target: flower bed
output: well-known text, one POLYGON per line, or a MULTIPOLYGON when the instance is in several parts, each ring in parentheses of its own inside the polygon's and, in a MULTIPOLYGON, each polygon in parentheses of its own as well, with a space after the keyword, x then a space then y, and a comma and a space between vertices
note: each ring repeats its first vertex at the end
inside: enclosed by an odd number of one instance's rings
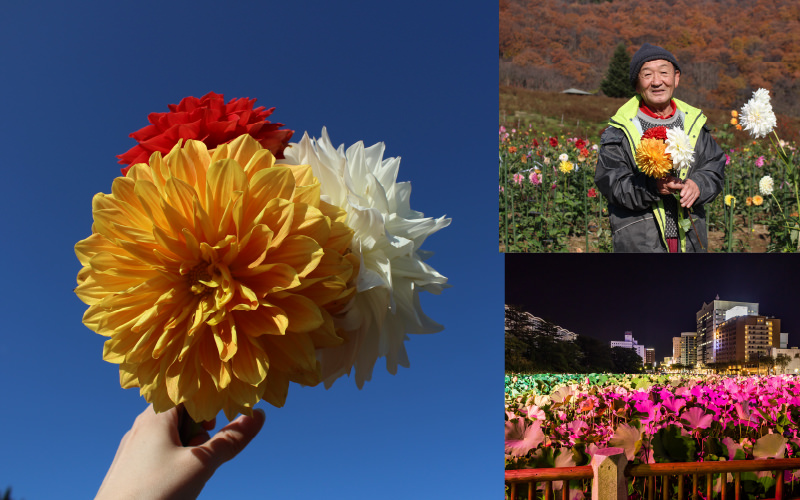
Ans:
MULTIPOLYGON (((612 446, 623 448, 629 461, 635 463, 713 461, 800 457, 800 378, 790 375, 763 377, 742 377, 640 376, 593 374, 568 376, 548 375, 515 375, 506 377, 505 444, 507 469, 562 467, 589 464, 596 450, 612 446)), ((768 491, 775 481, 766 473, 748 473, 743 475, 746 494, 768 491)))
MULTIPOLYGON (((499 132, 499 221, 501 250, 508 252, 557 252, 578 250, 611 252, 606 199, 595 190, 594 180, 598 145, 584 138, 547 135, 528 126, 508 127, 501 125, 499 132)), ((767 117, 768 93, 761 88, 743 107, 741 114, 734 110, 732 123, 715 128, 712 133, 726 154, 724 189, 716 199, 705 207, 709 231, 722 233, 721 241, 709 250, 731 252, 750 251, 750 237, 763 229, 769 233, 768 251, 797 251, 800 244, 800 158, 793 143, 786 143, 778 138, 773 120, 757 121, 755 110, 767 117), (738 119, 752 135, 741 147, 732 147, 736 127, 742 129, 738 119), (763 189, 765 176, 773 182, 768 189, 763 189)))

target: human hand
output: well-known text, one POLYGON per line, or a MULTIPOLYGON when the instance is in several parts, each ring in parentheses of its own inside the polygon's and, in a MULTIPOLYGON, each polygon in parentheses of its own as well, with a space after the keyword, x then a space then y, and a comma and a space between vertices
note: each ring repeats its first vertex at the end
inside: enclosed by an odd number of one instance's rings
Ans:
POLYGON ((690 179, 686 179, 681 190, 681 196, 680 203, 682 207, 687 208, 692 206, 695 201, 699 198, 700 192, 699 188, 695 182, 690 179))
POLYGON ((664 195, 669 195, 681 190, 685 186, 678 178, 673 176, 666 176, 660 179, 657 179, 656 184, 657 190, 659 194, 664 195))
POLYGON ((214 429, 215 421, 201 423, 203 430, 191 439, 187 447, 182 446, 179 435, 179 414, 176 408, 156 415, 151 404, 136 419, 132 427, 122 439, 112 463, 101 485, 95 500, 110 499, 195 499, 219 466, 230 460, 243 450, 261 429, 266 418, 263 410, 255 410, 253 417, 241 415, 210 438, 207 431, 214 429))

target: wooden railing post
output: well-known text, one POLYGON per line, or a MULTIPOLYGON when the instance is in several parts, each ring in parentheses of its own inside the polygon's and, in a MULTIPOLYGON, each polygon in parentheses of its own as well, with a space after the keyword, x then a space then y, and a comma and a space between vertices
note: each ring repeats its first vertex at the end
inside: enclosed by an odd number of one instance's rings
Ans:
POLYGON ((592 457, 591 465, 593 470, 592 493, 592 500, 627 500, 627 482, 624 474, 627 461, 624 449, 613 447, 598 450, 592 457))

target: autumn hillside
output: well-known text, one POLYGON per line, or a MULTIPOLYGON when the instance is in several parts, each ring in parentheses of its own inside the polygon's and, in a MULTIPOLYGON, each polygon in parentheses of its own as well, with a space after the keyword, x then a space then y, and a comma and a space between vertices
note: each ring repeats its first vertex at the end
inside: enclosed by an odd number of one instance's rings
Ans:
POLYGON ((638 0, 616 0, 599 3, 563 0, 500 0, 499 26, 500 84, 538 90, 559 91, 572 87, 594 92, 598 90, 615 47, 621 42, 626 43, 630 55, 644 42, 660 45, 673 52, 681 63, 682 75, 677 96, 695 105, 705 108, 731 109, 740 107, 756 88, 770 89, 776 113, 800 117, 800 3, 795 0, 664 0, 656 2, 642 2, 638 0))

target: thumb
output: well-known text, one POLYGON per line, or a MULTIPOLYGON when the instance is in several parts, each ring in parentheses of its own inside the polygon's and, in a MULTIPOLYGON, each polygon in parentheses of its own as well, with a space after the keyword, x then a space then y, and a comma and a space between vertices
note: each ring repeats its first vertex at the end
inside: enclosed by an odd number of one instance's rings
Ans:
POLYGON ((265 412, 261 409, 255 409, 252 417, 241 415, 224 427, 210 439, 199 447, 205 449, 210 460, 210 465, 215 469, 233 458, 245 448, 261 429, 265 420, 265 412))

